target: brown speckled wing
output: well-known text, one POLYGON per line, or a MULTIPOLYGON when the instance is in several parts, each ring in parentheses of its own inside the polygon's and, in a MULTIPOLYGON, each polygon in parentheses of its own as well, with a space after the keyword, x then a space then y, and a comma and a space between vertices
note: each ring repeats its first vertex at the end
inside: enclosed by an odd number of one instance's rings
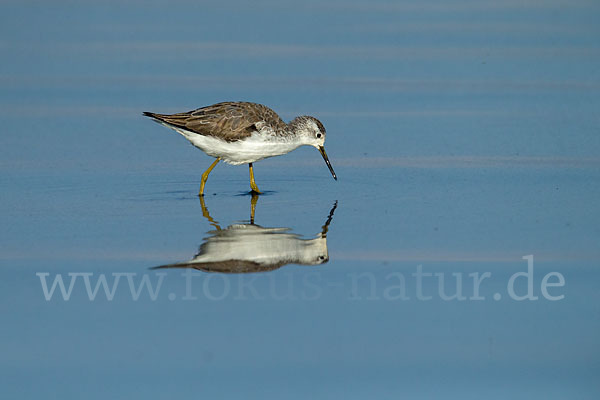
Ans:
POLYGON ((284 130, 287 126, 274 111, 264 105, 246 102, 223 102, 187 112, 169 115, 163 114, 148 113, 144 114, 167 124, 203 135, 216 137, 229 142, 240 140, 250 136, 256 129, 255 124, 262 121, 269 125, 277 132, 284 130))
POLYGON ((234 274, 265 272, 275 270, 287 264, 285 263, 260 264, 256 262, 245 260, 225 260, 227 261, 213 262, 197 262, 170 264, 151 268, 154 269, 179 268, 191 268, 206 272, 214 272, 234 274))

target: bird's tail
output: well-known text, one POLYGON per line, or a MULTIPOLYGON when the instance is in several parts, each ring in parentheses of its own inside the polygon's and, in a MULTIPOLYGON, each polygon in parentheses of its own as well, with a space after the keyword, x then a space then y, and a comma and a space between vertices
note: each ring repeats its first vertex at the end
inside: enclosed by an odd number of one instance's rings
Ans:
POLYGON ((158 114, 150 112, 143 112, 143 115, 149 117, 156 119, 160 119, 161 114, 158 114))

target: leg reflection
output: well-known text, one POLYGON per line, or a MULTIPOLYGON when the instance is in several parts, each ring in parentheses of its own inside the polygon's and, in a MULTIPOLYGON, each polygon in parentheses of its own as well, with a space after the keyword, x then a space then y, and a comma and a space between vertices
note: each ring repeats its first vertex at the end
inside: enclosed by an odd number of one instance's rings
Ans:
POLYGON ((259 196, 255 193, 253 191, 251 201, 251 207, 250 224, 254 224, 255 215, 256 205, 259 198, 259 196))
POLYGON ((209 221, 210 225, 214 226, 218 231, 222 230, 217 221, 216 221, 211 217, 205 204, 204 197, 200 195, 200 202, 202 210, 202 215, 209 221))

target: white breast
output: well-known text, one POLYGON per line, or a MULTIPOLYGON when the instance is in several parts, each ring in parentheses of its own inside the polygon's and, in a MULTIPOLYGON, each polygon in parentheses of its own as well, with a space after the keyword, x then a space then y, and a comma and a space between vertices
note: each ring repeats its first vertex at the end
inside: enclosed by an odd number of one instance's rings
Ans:
POLYGON ((213 157, 217 157, 230 164, 236 165, 255 162, 266 158, 285 154, 297 148, 303 144, 296 141, 288 140, 284 137, 261 133, 257 132, 250 137, 240 140, 232 142, 228 142, 211 136, 206 136, 179 128, 164 124, 166 126, 177 131, 185 137, 196 147, 202 150, 208 155, 213 157))

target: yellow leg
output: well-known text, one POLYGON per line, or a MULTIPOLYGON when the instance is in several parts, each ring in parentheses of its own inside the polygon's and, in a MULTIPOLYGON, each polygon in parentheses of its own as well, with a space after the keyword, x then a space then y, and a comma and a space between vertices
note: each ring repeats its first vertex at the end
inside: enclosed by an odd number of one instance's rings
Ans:
POLYGON ((254 224, 255 214, 256 206, 259 196, 254 193, 252 193, 251 204, 251 210, 250 223, 253 224, 254 224))
POLYGON ((252 191, 258 194, 261 194, 260 190, 258 188, 254 179, 253 167, 252 163, 249 163, 250 180, 250 184, 252 191))
POLYGON ((208 210, 205 205, 204 196, 199 196, 203 216, 208 220, 210 224, 220 231, 221 229, 218 222, 213 219, 210 215, 208 210))
POLYGON ((220 160, 218 157, 202 175, 199 196, 204 196, 204 189, 208 176, 212 170, 217 164, 220 160))

